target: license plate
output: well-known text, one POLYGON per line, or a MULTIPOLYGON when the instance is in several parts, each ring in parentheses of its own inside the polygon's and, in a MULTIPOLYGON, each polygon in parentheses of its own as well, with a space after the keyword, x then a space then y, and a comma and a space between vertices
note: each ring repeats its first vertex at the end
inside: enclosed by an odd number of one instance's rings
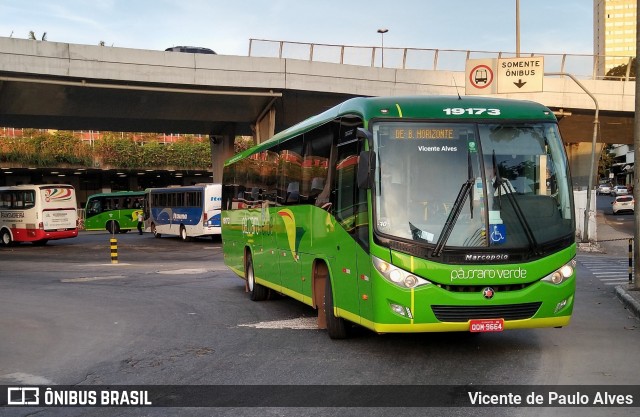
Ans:
POLYGON ((500 332, 504 330, 504 319, 476 319, 474 320, 470 320, 470 332, 500 332))

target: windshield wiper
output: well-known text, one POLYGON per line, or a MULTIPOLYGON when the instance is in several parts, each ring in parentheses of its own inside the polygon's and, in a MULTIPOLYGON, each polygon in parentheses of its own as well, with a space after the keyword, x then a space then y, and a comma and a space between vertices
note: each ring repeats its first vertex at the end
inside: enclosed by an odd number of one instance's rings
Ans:
POLYGON ((431 255, 433 257, 439 257, 441 254, 463 208, 466 198, 470 195, 470 215, 473 219, 473 188, 475 184, 475 180, 472 167, 470 152, 468 151, 467 155, 468 171, 468 178, 466 182, 462 184, 458 194, 441 232, 434 250, 431 255))
POLYGON ((532 230, 524 215, 521 208, 514 195, 514 191, 510 185, 501 177, 496 163, 495 150, 493 152, 492 159, 493 167, 496 178, 495 187, 498 191, 498 200, 501 205, 502 188, 506 189, 505 195, 513 208, 517 218, 523 228, 524 231, 532 252, 538 253, 538 245, 532 230))
POLYGON ((468 195, 472 194, 472 188, 475 182, 475 178, 469 178, 461 187, 451 210, 443 227, 443 229, 439 237, 434 250, 431 255, 433 257, 439 257, 456 223, 460 213, 462 211, 464 203, 468 195))

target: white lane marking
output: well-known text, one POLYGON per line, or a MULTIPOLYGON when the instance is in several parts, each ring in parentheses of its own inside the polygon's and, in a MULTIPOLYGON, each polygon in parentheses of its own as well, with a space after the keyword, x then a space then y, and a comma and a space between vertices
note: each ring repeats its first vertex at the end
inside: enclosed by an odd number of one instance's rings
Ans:
POLYGON ((206 273, 209 271, 205 268, 192 268, 190 269, 186 268, 188 269, 167 270, 159 271, 155 271, 159 274, 185 274, 183 275, 198 274, 206 273))
POLYGON ((60 282, 66 283, 87 282, 103 280, 118 279, 126 278, 125 276, 121 275, 112 275, 112 276, 90 277, 71 278, 67 279, 61 279, 60 282))
POLYGON ((239 327, 250 327, 262 329, 298 329, 302 330, 317 329, 317 317, 301 317, 297 318, 285 320, 280 320, 239 325, 239 327))

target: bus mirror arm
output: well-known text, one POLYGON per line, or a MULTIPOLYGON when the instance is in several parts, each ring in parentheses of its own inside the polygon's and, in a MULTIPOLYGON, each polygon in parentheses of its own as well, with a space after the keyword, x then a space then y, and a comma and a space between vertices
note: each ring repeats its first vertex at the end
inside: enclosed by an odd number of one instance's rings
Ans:
POLYGON ((368 144, 368 148, 371 149, 373 145, 373 136, 371 132, 369 130, 359 127, 356 131, 356 138, 359 139, 366 139, 368 144))
POLYGON ((360 189, 368 189, 372 188, 372 174, 375 169, 375 153, 372 151, 362 151, 359 156, 357 174, 357 184, 360 189))

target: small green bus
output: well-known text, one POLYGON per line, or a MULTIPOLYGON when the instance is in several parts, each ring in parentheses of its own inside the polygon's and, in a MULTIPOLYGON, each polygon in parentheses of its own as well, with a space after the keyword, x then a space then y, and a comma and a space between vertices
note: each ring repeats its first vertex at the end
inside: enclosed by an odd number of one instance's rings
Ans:
POLYGON ((223 254, 226 265, 243 279, 251 300, 267 300, 271 292, 287 295, 318 310, 318 328, 326 328, 331 338, 345 338, 354 324, 379 333, 448 331, 495 332, 510 329, 567 326, 574 306, 576 245, 573 195, 567 159, 555 116, 548 108, 535 102, 476 97, 417 96, 351 99, 280 133, 269 140, 229 159, 223 168, 222 217, 223 254))
POLYGON ((116 192, 93 194, 87 200, 85 208, 84 230, 106 230, 113 234, 124 233, 137 228, 138 221, 138 214, 143 212, 145 191, 121 191, 116 192))

